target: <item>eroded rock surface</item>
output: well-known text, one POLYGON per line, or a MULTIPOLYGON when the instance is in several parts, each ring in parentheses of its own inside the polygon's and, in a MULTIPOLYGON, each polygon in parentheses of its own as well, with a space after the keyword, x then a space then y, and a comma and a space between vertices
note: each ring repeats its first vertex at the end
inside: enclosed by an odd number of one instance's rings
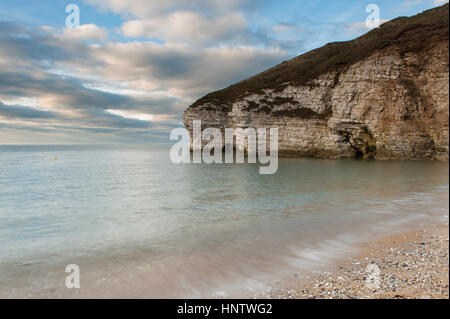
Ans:
POLYGON ((330 44, 281 64, 252 78, 206 96, 190 106, 184 115, 185 126, 192 131, 192 120, 202 120, 202 127, 231 128, 260 128, 279 127, 279 154, 283 156, 308 156, 328 158, 423 159, 449 160, 449 63, 448 4, 409 18, 400 18, 393 20, 353 41, 330 44))

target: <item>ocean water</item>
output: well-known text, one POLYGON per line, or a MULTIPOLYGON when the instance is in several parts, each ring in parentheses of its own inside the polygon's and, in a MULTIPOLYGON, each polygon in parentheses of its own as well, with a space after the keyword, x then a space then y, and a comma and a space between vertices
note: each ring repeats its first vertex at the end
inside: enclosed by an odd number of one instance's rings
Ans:
POLYGON ((170 145, 125 146, 111 145, 107 146, 0 146, 0 297, 173 297, 178 298, 201 297, 236 297, 247 296, 267 288, 271 278, 289 273, 316 270, 353 251, 359 242, 406 229, 421 227, 428 224, 448 222, 449 162, 424 162, 296 159, 280 159, 278 172, 274 175, 260 175, 257 164, 191 164, 173 165, 169 159, 170 145), (81 275, 81 289, 66 289, 65 283, 67 264, 79 264, 81 275))

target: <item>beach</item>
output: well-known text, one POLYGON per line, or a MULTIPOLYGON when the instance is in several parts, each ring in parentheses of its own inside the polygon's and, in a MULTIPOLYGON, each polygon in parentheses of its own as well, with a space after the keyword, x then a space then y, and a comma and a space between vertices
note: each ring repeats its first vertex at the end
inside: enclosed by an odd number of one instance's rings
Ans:
POLYGON ((309 299, 449 299, 449 225, 447 223, 411 231, 403 232, 380 239, 361 244, 355 255, 337 262, 328 271, 313 273, 301 277, 296 274, 289 278, 284 278, 278 282, 279 286, 264 294, 257 295, 256 298, 309 299), (378 285, 373 279, 379 270, 378 285))

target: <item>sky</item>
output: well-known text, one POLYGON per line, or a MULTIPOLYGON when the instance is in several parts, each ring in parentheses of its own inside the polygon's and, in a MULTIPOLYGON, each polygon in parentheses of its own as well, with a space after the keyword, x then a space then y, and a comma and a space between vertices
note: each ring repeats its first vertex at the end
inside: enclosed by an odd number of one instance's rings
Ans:
POLYGON ((182 114, 189 105, 204 95, 242 80, 289 59, 330 42, 350 40, 369 31, 365 22, 370 13, 365 11, 369 4, 376 4, 380 10, 380 23, 401 16, 410 16, 448 2, 443 0, 372 0, 368 1, 348 0, 344 1, 326 0, 84 0, 75 1, 47 0, 32 1, 18 0, 12 1, 0 0, 0 144, 51 144, 168 143, 171 130, 182 125, 182 114), (73 11, 66 12, 66 7, 71 4, 78 5, 80 25, 74 25, 73 20, 66 21, 73 11))

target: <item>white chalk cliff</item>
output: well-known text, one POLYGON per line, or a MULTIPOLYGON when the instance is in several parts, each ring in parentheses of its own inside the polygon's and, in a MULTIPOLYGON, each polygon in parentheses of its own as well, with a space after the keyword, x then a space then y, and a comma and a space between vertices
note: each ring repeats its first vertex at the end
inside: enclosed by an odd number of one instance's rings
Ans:
POLYGON ((332 43, 283 63, 249 79, 203 97, 187 109, 184 115, 185 126, 192 131, 192 120, 202 120, 202 127, 229 128, 260 128, 279 127, 279 154, 283 156, 307 156, 327 158, 422 159, 449 160, 449 51, 448 22, 449 9, 448 4, 409 18, 398 18, 389 22, 357 39, 348 42, 332 43))

